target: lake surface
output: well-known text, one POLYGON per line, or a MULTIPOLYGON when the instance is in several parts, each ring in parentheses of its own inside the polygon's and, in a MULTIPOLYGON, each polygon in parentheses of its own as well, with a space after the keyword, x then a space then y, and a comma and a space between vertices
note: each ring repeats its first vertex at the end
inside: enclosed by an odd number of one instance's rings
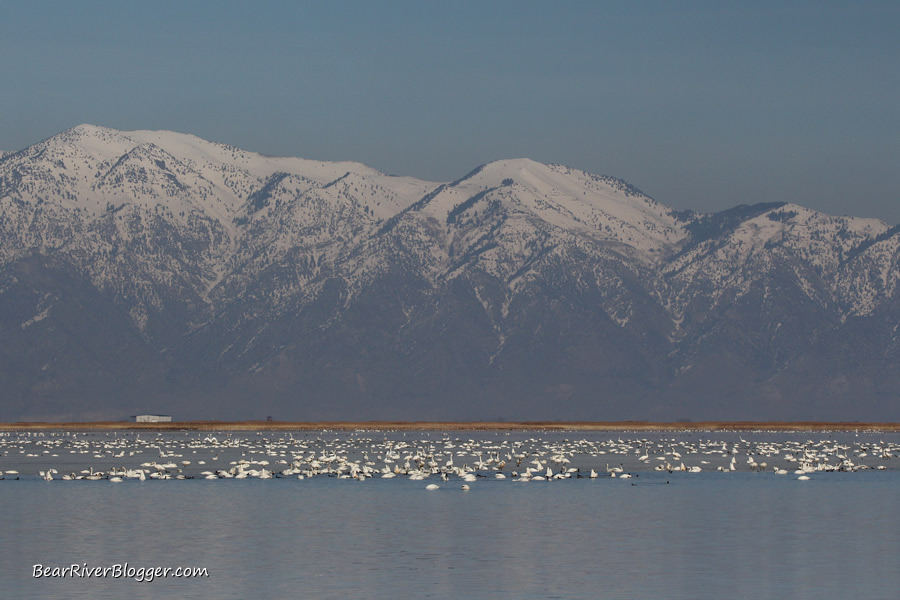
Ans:
POLYGON ((34 598, 208 598, 542 598, 679 599, 726 598, 894 599, 900 586, 900 472, 897 457, 878 457, 883 470, 810 472, 808 482, 773 472, 784 452, 766 457, 773 467, 764 472, 749 471, 746 460, 755 450, 788 441, 872 458, 871 448, 895 448, 897 434, 634 434, 605 433, 526 434, 344 434, 325 432, 277 439, 248 435, 233 447, 201 442, 207 434, 155 436, 151 449, 136 441, 134 435, 70 434, 40 438, 7 437, 0 470, 20 472, 0 482, 3 525, 0 537, 0 572, 5 597, 34 598), (401 454, 451 445, 462 465, 464 451, 526 447, 529 460, 547 446, 546 459, 562 446, 586 451, 566 454, 579 471, 569 478, 519 483, 487 470, 463 492, 460 479, 339 479, 336 474, 303 478, 88 481, 43 481, 36 473, 52 464, 61 472, 131 460, 138 466, 149 452, 190 455, 192 463, 216 456, 219 463, 265 449, 272 460, 286 442, 288 455, 333 448, 371 458, 389 437, 392 449, 405 439, 401 454), (210 576, 137 582, 134 578, 32 578, 33 565, 105 567, 128 562, 133 567, 205 566, 210 576), (687 467, 708 460, 701 473, 657 471, 652 462, 639 462, 626 448, 679 451, 687 467), (730 451, 721 455, 689 454, 680 450, 716 446, 721 440, 730 451), (112 459, 97 453, 105 443, 115 456, 125 448, 142 448, 135 456, 112 459), (606 467, 621 463, 634 474, 631 479, 607 476, 606 467), (733 473, 715 470, 727 464, 735 446, 740 465, 733 473), (90 455, 69 454, 66 449, 83 448, 87 439, 90 455), (53 441, 52 451, 44 454, 37 440, 53 441), (591 467, 602 472, 596 480, 585 476, 591 467), (425 491, 429 482, 441 485, 437 491, 425 491), (599 455, 598 448, 624 450, 599 455))

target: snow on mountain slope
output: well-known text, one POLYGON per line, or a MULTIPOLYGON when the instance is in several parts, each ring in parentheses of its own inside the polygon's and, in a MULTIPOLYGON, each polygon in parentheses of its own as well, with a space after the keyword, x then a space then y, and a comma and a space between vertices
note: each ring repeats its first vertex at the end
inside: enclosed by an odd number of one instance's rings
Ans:
POLYGON ((622 402, 649 397, 694 398, 706 380, 720 378, 726 390, 738 379, 754 399, 782 376, 786 391, 828 359, 823 388, 809 388, 813 396, 841 388, 856 375, 839 371, 844 355, 863 353, 874 371, 858 381, 891 381, 896 350, 900 232, 877 220, 830 216, 792 204, 766 203, 707 214, 671 210, 620 180, 524 159, 493 161, 453 182, 438 183, 386 175, 363 165, 265 156, 165 130, 123 132, 83 124, 0 160, 0 331, 8 341, 7 359, 35 355, 25 370, 0 366, 0 385, 18 386, 23 399, 52 388, 66 398, 77 383, 95 397, 94 379, 128 390, 131 375, 115 379, 124 364, 153 364, 141 375, 153 393, 159 377, 210 392, 219 385, 295 399, 313 387, 323 398, 361 396, 391 403, 397 398, 485 398, 504 393, 533 400, 621 394, 622 402), (60 348, 85 357, 80 363, 54 351, 60 348), (868 332, 895 329, 886 342, 868 332))
POLYGON ((887 226, 879 220, 827 215, 792 204, 780 204, 776 206, 759 205, 761 209, 743 219, 732 229, 688 247, 664 268, 671 284, 669 302, 676 319, 688 303, 697 298, 698 290, 705 290, 703 301, 714 307, 724 296, 734 300, 749 292, 753 285, 770 276, 778 268, 791 270, 795 281, 810 300, 820 306, 834 309, 847 302, 834 283, 847 271, 846 260, 853 250, 887 231, 887 226))
POLYGON ((32 249, 68 251, 102 288, 126 289, 130 268, 161 285, 174 273, 188 273, 182 284, 203 298, 224 298, 246 288, 263 270, 285 262, 306 266, 282 272, 281 294, 297 294, 319 278, 341 274, 355 291, 382 274, 402 250, 426 279, 438 283, 475 267, 515 288, 525 279, 538 277, 541 266, 585 254, 596 256, 595 284, 622 288, 624 273, 645 284, 677 321, 700 289, 711 306, 732 289, 739 297, 777 264, 788 265, 805 294, 821 306, 840 305, 855 313, 866 313, 895 291, 888 239, 855 256, 855 250, 884 234, 888 227, 878 220, 828 216, 792 204, 685 217, 619 180, 526 159, 501 160, 483 165, 457 181, 443 184, 385 175, 362 164, 264 156, 190 135, 164 131, 122 131, 82 124, 1 160, 0 167, 0 203, 4 210, 0 259, 8 261, 32 249), (857 264, 866 259, 882 275, 871 282, 846 265, 853 255, 857 264), (610 257, 618 256, 624 272, 612 275, 610 257), (154 247, 163 240, 177 241, 177 248, 154 247), (141 255, 148 256, 141 266, 132 263, 141 255))
POLYGON ((546 165, 527 159, 513 159, 493 162, 480 167, 462 179, 441 187, 421 209, 439 221, 457 225, 475 219, 497 203, 505 213, 510 227, 521 221, 537 221, 556 230, 579 233, 599 241, 618 242, 651 263, 672 252, 685 235, 684 228, 676 219, 672 210, 647 197, 635 189, 615 179, 593 175, 559 165, 546 165))
POLYGON ((850 255, 837 281, 837 286, 841 297, 847 307, 845 314, 855 316, 865 316, 873 314, 886 298, 897 298, 900 281, 900 226, 896 226, 879 235, 868 243, 861 244, 850 255))
POLYGON ((324 187, 352 173, 392 190, 370 208, 384 217, 412 202, 429 184, 406 178, 391 178, 359 163, 314 161, 295 158, 269 157, 206 141, 191 135, 162 131, 141 131, 125 132, 89 125, 80 125, 13 155, 5 162, 0 188, 21 201, 55 201, 62 207, 95 217, 106 211, 110 205, 137 204, 149 207, 163 207, 176 214, 194 208, 225 223, 237 217, 247 198, 278 173, 286 173, 308 180, 310 187, 324 187))

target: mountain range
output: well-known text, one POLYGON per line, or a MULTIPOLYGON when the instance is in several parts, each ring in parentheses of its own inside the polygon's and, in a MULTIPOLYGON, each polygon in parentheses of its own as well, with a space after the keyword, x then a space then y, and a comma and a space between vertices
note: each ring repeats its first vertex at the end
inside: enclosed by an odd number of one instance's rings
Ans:
POLYGON ((383 174, 362 164, 270 157, 167 131, 121 131, 83 124, 17 152, 0 152, 0 420, 116 419, 145 412, 172 414, 177 419, 266 418, 290 420, 347 419, 675 420, 734 419, 900 420, 900 230, 876 219, 826 215, 795 204, 763 202, 713 213, 674 210, 619 179, 525 159, 500 160, 480 166, 455 181, 439 183, 383 174))

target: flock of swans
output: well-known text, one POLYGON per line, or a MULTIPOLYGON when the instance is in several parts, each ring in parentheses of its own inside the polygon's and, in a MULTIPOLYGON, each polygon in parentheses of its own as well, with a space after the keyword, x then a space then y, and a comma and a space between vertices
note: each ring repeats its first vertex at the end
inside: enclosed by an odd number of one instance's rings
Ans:
POLYGON ((564 434, 491 434, 480 440, 472 438, 475 432, 305 432, 215 433, 141 433, 123 432, 0 432, 0 480, 35 479, 122 482, 126 480, 247 479, 305 479, 324 477, 355 480, 403 478, 410 480, 430 480, 425 489, 436 490, 452 481, 465 491, 475 482, 489 479, 528 482, 608 478, 630 479, 650 471, 683 473, 743 471, 793 476, 804 481, 819 473, 896 469, 900 443, 869 435, 860 440, 849 434, 835 434, 836 439, 771 441, 772 435, 723 435, 723 439, 704 439, 699 433, 646 435, 642 437, 589 438, 583 431, 564 434))

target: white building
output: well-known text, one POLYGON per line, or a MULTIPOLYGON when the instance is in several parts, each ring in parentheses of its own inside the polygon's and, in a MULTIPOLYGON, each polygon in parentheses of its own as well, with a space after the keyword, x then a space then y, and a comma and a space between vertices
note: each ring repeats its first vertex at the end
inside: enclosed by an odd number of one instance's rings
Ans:
POLYGON ((137 415, 132 417, 134 422, 141 423, 151 423, 172 422, 172 417, 168 415, 137 415))

